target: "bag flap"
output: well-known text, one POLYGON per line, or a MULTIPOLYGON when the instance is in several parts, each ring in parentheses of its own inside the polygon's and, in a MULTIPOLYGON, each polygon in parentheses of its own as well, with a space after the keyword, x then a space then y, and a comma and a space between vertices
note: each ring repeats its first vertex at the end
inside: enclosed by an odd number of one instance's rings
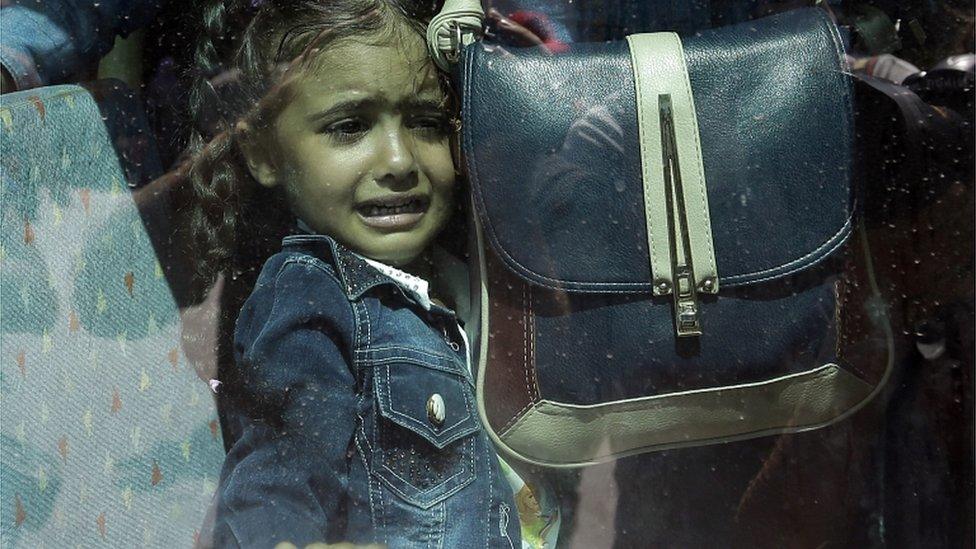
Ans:
MULTIPOLYGON (((642 292, 651 290, 651 273, 647 247, 633 70, 627 43, 578 43, 556 56, 538 48, 512 50, 481 43, 466 47, 463 71, 463 144, 476 207, 492 247, 513 271, 535 284, 573 291, 642 292)), ((835 251, 851 232, 853 205, 851 181, 853 128, 850 84, 837 28, 820 9, 792 11, 751 23, 702 32, 682 39, 697 114, 716 261, 721 287, 759 282, 785 276, 815 264, 835 251)))

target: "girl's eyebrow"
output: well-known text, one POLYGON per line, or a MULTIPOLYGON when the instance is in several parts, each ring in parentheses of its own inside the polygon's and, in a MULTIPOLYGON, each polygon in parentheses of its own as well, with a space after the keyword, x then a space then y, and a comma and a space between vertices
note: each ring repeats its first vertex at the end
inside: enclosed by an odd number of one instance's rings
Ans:
MULTIPOLYGON (((353 99, 339 102, 325 110, 309 115, 308 120, 313 123, 323 119, 352 112, 358 112, 374 110, 388 104, 385 99, 377 97, 365 97, 367 98, 353 99)), ((422 96, 411 96, 398 101, 395 106, 397 110, 408 111, 424 111, 443 110, 447 107, 444 99, 420 95, 422 96)))
POLYGON ((341 101, 325 110, 313 114, 308 117, 309 122, 313 123, 323 119, 332 117, 337 115, 375 109, 384 102, 381 99, 373 97, 368 97, 364 98, 341 101))

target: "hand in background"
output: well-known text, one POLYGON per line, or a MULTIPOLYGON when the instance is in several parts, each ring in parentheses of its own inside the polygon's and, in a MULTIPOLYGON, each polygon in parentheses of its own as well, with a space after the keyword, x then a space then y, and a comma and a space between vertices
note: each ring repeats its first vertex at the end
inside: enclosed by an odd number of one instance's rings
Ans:
POLYGON ((518 47, 542 46, 551 53, 559 53, 565 50, 566 45, 557 38, 558 31, 546 16, 540 13, 524 11, 515 12, 509 16, 504 15, 495 8, 489 8, 486 14, 486 21, 490 34, 495 35, 500 42, 507 45, 518 47))

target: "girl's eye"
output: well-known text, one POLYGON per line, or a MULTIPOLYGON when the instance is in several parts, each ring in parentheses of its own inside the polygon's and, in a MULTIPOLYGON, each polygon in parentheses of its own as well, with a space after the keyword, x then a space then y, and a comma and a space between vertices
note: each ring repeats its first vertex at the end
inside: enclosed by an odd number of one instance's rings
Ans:
POLYGON ((369 130, 369 126, 365 121, 358 119, 346 119, 330 124, 324 128, 323 132, 333 138, 342 142, 353 141, 364 134, 369 130))
POLYGON ((420 134, 425 137, 434 138, 441 138, 447 135, 449 125, 447 116, 439 115, 430 115, 426 116, 419 116, 412 119, 408 122, 408 127, 413 131, 420 134))

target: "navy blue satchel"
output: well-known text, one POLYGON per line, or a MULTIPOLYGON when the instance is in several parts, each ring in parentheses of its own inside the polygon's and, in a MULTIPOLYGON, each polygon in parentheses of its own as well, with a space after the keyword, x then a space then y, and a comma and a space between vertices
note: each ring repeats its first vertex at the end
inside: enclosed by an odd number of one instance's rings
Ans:
POLYGON ((520 460, 548 466, 579 466, 639 452, 721 442, 817 428, 844 420, 878 393, 892 369, 892 336, 860 225, 853 145, 852 86, 837 28, 823 11, 810 8, 681 38, 671 33, 633 35, 621 42, 574 44, 556 55, 542 48, 507 49, 470 39, 477 9, 451 2, 428 32, 434 56, 457 73, 462 95, 462 140, 476 223, 480 305, 478 356, 478 397, 481 416, 500 448, 520 460))

